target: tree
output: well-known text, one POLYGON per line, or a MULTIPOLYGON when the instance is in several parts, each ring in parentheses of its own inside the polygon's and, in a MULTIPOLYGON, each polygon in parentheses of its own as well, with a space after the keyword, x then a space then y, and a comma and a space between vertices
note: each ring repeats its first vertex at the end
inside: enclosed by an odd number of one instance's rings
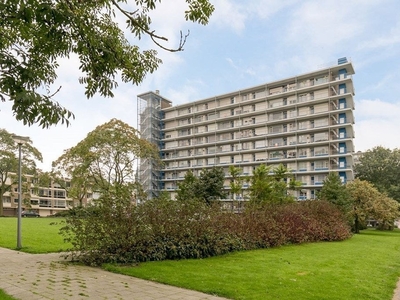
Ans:
POLYGON ((250 202, 257 205, 261 205, 269 203, 280 203, 291 202, 295 199, 287 191, 299 188, 302 184, 295 180, 292 173, 287 168, 282 165, 280 165, 272 170, 264 164, 262 164, 254 170, 253 175, 248 178, 250 185, 249 190, 250 202))
MULTIPOLYGON (((6 192, 12 192, 11 187, 16 184, 18 184, 18 177, 17 179, 18 171, 18 144, 12 139, 12 134, 3 129, 0 129, 0 216, 4 215, 3 208, 3 197, 6 192)), ((42 155, 36 148, 31 145, 32 141, 29 141, 21 146, 22 158, 21 165, 23 178, 27 175, 35 175, 37 171, 36 165, 36 161, 42 161, 42 155)), ((28 199, 30 194, 30 186, 24 186, 20 188, 24 194, 24 199, 28 199)))
POLYGON ((291 202, 295 199, 289 193, 289 191, 293 191, 302 187, 302 183, 296 180, 293 173, 286 167, 282 164, 280 164, 272 170, 272 175, 271 175, 274 180, 274 194, 275 194, 274 198, 280 203, 291 202))
POLYGON ((224 186, 224 180, 225 176, 222 168, 214 167, 210 169, 203 169, 201 172, 199 177, 196 177, 190 169, 186 174, 183 181, 178 184, 178 190, 176 200, 181 201, 199 200, 209 205, 215 200, 225 197, 225 193, 223 192, 224 186))
POLYGON ((382 193, 387 193, 388 196, 400 202, 400 149, 395 149, 393 150, 379 146, 362 153, 358 163, 354 165, 355 174, 357 179, 369 181, 382 193))
POLYGON ((354 181, 347 183, 346 187, 350 195, 352 208, 351 209, 351 214, 353 217, 354 222, 353 225, 355 233, 359 233, 363 223, 370 217, 372 211, 373 203, 379 199, 380 194, 376 188, 370 183, 359 179, 355 179, 354 181))
MULTIPOLYGON (((243 187, 244 177, 242 177, 242 169, 231 165, 229 167, 229 173, 231 177, 230 187, 232 196, 232 206, 235 199, 235 198, 238 194, 242 194, 243 187)), ((240 202, 238 198, 238 207, 240 210, 240 202)))
POLYGON ((202 200, 206 203, 210 205, 213 201, 222 198, 226 196, 224 192, 224 183, 225 175, 223 169, 218 167, 214 167, 210 169, 203 169, 201 172, 196 185, 195 186, 195 192, 198 198, 202 200))
POLYGON ((260 204, 269 200, 272 193, 272 181, 270 176, 268 175, 271 169, 264 164, 262 164, 255 169, 252 176, 248 178, 250 184, 249 191, 250 202, 256 204, 260 204))
POLYGON ((394 226, 394 221, 400 217, 400 204, 395 200, 383 194, 381 194, 372 204, 371 211, 371 215, 378 223, 378 228, 382 230, 393 230, 394 226))
MULTIPOLYGON (((161 62, 155 50, 146 50, 141 52, 138 46, 130 44, 124 32, 118 25, 118 19, 125 19, 127 28, 133 38, 141 39, 144 35, 150 37, 157 47, 170 51, 182 51, 187 37, 181 35, 180 43, 176 49, 165 48, 161 43, 167 41, 166 37, 157 35, 152 26, 150 15, 160 1, 150 0, 135 0, 128 4, 123 0, 106 0, 92 1, 70 0, 35 0, 25 1, 5 0, 0 3, 0 101, 13 101, 12 111, 17 119, 28 125, 39 123, 43 128, 60 122, 68 125, 74 114, 53 100, 61 86, 54 92, 49 90, 57 77, 57 59, 76 54, 80 62, 79 70, 84 74, 79 79, 80 83, 85 85, 85 93, 88 98, 99 92, 102 96, 113 96, 112 90, 117 87, 116 75, 120 74, 123 82, 141 83, 146 74, 154 72, 161 62)), ((188 7, 184 16, 187 21, 197 22, 203 25, 207 24, 214 8, 208 0, 185 0, 188 7)))
POLYGON ((338 173, 334 172, 330 172, 323 182, 323 186, 321 190, 317 194, 318 199, 327 201, 332 203, 339 207, 342 211, 347 214, 350 210, 351 204, 349 194, 345 186, 342 182, 338 173))
POLYGON ((190 169, 189 171, 185 173, 184 180, 178 184, 178 188, 176 200, 180 201, 184 201, 193 200, 197 198, 196 191, 198 183, 198 178, 194 176, 193 172, 190 169))
POLYGON ((65 153, 53 163, 53 171, 64 176, 71 179, 71 188, 76 190, 75 194, 71 194, 68 196, 76 196, 91 191, 95 191, 100 193, 102 199, 108 198, 111 200, 131 201, 137 191, 137 183, 135 183, 136 162, 138 158, 152 158, 158 161, 158 153, 155 146, 147 141, 139 137, 137 131, 124 122, 114 119, 98 127, 87 135, 87 137, 75 146, 65 151, 65 153))

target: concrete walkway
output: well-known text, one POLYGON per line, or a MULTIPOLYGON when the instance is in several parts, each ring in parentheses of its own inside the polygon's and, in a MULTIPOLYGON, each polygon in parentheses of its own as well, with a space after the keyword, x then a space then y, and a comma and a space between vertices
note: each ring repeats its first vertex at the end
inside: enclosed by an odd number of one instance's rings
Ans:
POLYGON ((28 254, 7 249, 0 248, 0 289, 18 299, 27 299, 32 300, 43 299, 133 299, 148 300, 152 299, 175 300, 194 300, 205 299, 212 300, 225 299, 198 292, 156 283, 123 275, 112 273, 96 268, 63 263, 64 259, 60 258, 60 254, 28 254))

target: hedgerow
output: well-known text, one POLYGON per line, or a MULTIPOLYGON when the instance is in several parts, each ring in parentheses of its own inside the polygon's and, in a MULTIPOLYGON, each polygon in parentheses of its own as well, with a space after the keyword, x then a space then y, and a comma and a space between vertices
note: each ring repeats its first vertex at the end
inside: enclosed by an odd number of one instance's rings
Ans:
POLYGON ((103 263, 122 263, 127 264, 158 260, 175 259, 202 258, 224 254, 229 252, 309 242, 342 240, 350 237, 351 231, 341 213, 334 205, 323 201, 307 201, 295 203, 249 208, 239 214, 222 211, 218 205, 211 206, 195 201, 182 201, 152 200, 138 206, 128 203, 120 205, 110 202, 88 207, 76 214, 72 213, 66 218, 66 226, 62 229, 62 233, 67 241, 71 242, 73 246, 70 250, 70 255, 75 259, 89 265, 99 265, 103 263))

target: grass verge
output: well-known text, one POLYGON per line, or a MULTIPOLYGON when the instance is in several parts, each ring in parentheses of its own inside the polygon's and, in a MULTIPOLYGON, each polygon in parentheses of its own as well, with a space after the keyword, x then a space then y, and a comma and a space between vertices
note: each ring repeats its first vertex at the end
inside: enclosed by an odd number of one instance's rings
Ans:
MULTIPOLYGON (((62 223, 65 219, 57 218, 22 218, 21 223, 21 227, 22 247, 21 251, 29 253, 48 253, 65 251, 70 245, 63 242, 63 237, 59 235, 59 230, 63 225, 62 223)), ((12 249, 16 249, 17 241, 17 218, 9 217, 0 218, 0 247, 12 249)))
POLYGON ((277 248, 240 252, 222 256, 199 260, 192 260, 149 262, 132 267, 109 265, 103 266, 107 270, 172 285, 235 299, 283 299, 287 300, 312 299, 365 299, 374 300, 391 299, 398 279, 400 275, 400 231, 386 232, 371 230, 366 230, 348 240, 340 242, 326 242, 287 246, 277 248))

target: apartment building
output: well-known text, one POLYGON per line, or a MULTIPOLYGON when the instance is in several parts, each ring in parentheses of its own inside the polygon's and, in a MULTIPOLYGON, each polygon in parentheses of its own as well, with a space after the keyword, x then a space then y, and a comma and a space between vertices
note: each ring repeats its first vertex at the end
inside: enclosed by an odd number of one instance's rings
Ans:
MULTIPOLYGON (((30 210, 38 212, 42 216, 47 216, 52 215, 60 211, 67 210, 79 204, 79 201, 75 201, 68 197, 67 190, 69 186, 69 182, 65 181, 65 187, 63 187, 59 184, 53 181, 46 186, 38 186, 37 179, 33 176, 25 175, 22 187, 22 210, 30 210)), ((10 192, 6 192, 3 196, 3 202, 4 214, 10 216, 14 216, 17 214, 18 204, 18 184, 13 184, 10 192)), ((82 205, 85 205, 91 201, 93 197, 92 192, 83 198, 82 205)), ((11 184, 11 178, 7 178, 7 184, 11 184)), ((15 174, 11 174, 12 176, 16 176, 15 174)))
MULTIPOLYGON (((282 164, 292 171, 296 179, 302 183, 302 188, 294 192, 294 196, 300 200, 315 198, 317 190, 321 188, 324 179, 331 172, 337 172, 344 183, 353 179, 353 175, 354 103, 354 90, 352 78, 354 71, 352 63, 345 58, 341 58, 335 65, 308 73, 245 89, 232 92, 185 104, 173 106, 171 102, 160 95, 158 91, 138 95, 138 124, 143 138, 157 144, 160 150, 160 156, 165 165, 160 167, 148 160, 141 160, 139 164, 139 179, 150 198, 155 197, 162 191, 169 191, 174 199, 178 185, 189 169, 198 175, 203 168, 209 168, 214 166, 223 167, 226 175, 225 188, 229 192, 229 166, 233 165, 243 170, 243 176, 251 175, 254 169, 263 164, 274 167, 282 164)), ((244 183, 244 194, 248 185, 244 183)))

